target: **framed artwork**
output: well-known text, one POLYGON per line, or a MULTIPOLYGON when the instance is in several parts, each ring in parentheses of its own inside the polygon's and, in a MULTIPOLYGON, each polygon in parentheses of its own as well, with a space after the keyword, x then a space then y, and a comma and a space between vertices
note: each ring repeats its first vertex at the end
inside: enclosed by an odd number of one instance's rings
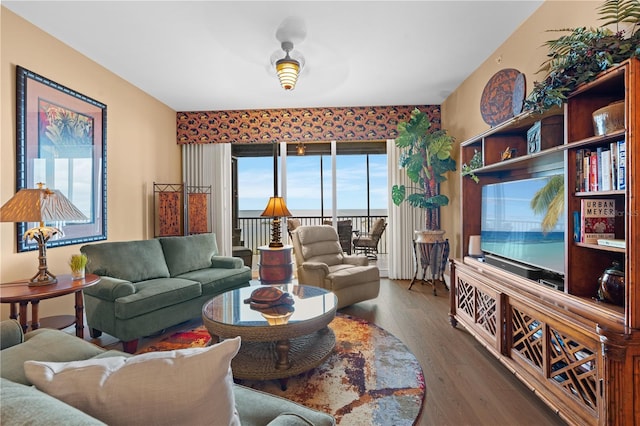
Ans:
MULTIPOLYGON (((48 188, 60 190, 90 220, 83 222, 56 222, 47 224, 62 229, 64 235, 49 240, 48 247, 83 243, 106 239, 107 198, 106 179, 106 105, 87 97, 17 65, 16 81, 17 91, 17 169, 16 190, 24 188, 37 188, 37 183, 44 183, 48 188)), ((23 241, 22 234, 38 224, 18 222, 18 251, 37 250, 37 242, 23 241)))

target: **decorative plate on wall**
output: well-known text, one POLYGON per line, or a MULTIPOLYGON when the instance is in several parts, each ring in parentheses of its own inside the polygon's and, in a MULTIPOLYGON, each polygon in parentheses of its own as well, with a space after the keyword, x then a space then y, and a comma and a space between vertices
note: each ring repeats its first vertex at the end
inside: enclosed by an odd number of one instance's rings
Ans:
POLYGON ((498 125, 521 111, 525 89, 524 85, 525 81, 524 75, 516 69, 503 69, 493 75, 486 85, 482 93, 480 109, 483 120, 488 124, 492 126, 498 125), (514 102, 518 104, 514 106, 514 102))

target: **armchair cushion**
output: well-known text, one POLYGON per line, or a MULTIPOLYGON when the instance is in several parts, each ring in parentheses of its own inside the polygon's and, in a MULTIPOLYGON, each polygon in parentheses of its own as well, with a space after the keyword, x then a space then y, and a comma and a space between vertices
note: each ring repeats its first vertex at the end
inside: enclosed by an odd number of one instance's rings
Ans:
POLYGON ((61 363, 26 361, 24 367, 28 378, 41 390, 110 425, 144 424, 165 425, 198 425, 211 424, 240 425, 239 415, 235 406, 232 371, 230 365, 240 346, 240 338, 236 337, 205 348, 193 348, 162 352, 150 352, 130 357, 122 356, 61 363))
POLYGON ((331 272, 326 279, 332 281, 332 287, 334 292, 351 287, 354 282, 375 282, 380 280, 379 269, 367 266, 353 266, 348 268, 342 268, 331 272))
POLYGON ((339 243, 337 233, 333 227, 327 225, 323 226, 301 227, 296 231, 302 248, 302 255, 307 261, 324 263, 330 266, 342 263, 343 257, 342 249, 339 243))
POLYGON ((164 254, 165 259, 170 273, 172 277, 188 272, 200 269, 211 267, 212 263, 212 257, 218 254, 217 242, 213 233, 200 234, 178 237, 165 237, 159 238, 164 254))
POLYGON ((99 243, 82 246, 80 250, 91 260, 87 265, 87 272, 103 276, 108 276, 132 282, 137 282, 157 278, 169 278, 169 270, 165 261, 163 251, 159 241, 155 239, 137 241, 135 243, 127 242, 99 243))

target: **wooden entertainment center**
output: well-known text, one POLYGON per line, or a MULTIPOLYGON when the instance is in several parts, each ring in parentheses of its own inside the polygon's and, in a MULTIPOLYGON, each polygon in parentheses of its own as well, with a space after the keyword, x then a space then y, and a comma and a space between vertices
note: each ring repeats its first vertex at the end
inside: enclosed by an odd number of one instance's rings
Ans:
POLYGON ((481 234, 482 185, 561 173, 564 177, 565 258, 563 287, 555 288, 469 256, 451 261, 451 297, 450 320, 454 327, 461 324, 517 377, 570 424, 615 425, 640 425, 640 198, 635 179, 640 173, 640 60, 631 59, 602 73, 595 81, 582 85, 569 96, 564 108, 538 115, 525 112, 462 143, 460 161, 469 163, 476 150, 482 153, 483 166, 474 171, 481 181, 477 184, 467 177, 461 177, 461 235, 462 253, 468 253, 469 236, 481 234), (626 189, 599 191, 576 191, 579 155, 586 149, 606 148, 620 140, 626 140, 626 189), (624 249, 574 241, 574 211, 580 211, 582 199, 615 199, 615 239, 625 240, 624 249), (598 300, 599 277, 615 261, 623 263, 625 275, 625 295, 622 307, 598 300), (625 129, 594 137, 592 112, 622 98, 625 102, 625 129), (558 115, 564 119, 564 133, 562 137, 528 148, 527 133, 535 125, 558 122, 558 115), (501 159, 506 151, 512 158, 501 159))

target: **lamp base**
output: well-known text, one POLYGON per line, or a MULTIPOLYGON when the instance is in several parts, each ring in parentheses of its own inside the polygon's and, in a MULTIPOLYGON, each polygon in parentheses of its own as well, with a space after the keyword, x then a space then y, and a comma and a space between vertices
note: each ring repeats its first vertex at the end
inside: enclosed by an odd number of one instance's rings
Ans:
POLYGON ((29 281, 28 286, 33 287, 50 285, 55 284, 58 282, 57 278, 51 278, 49 277, 45 280, 33 279, 29 281))

